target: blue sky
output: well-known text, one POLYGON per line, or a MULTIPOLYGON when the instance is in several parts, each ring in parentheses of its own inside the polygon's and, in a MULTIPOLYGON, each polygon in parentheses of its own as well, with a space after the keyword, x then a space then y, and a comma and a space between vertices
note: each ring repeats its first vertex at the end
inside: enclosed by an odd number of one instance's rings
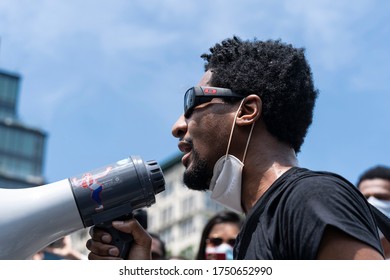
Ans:
POLYGON ((144 159, 166 160, 177 153, 177 140, 171 136, 171 127, 182 111, 184 91, 198 81, 203 72, 203 61, 199 56, 216 43, 233 35, 246 39, 280 39, 297 47, 304 47, 314 75, 315 85, 320 92, 313 123, 299 156, 300 165, 313 169, 337 172, 355 183, 362 170, 377 164, 390 165, 390 20, 390 1, 381 0, 318 0, 221 0, 215 1, 191 0, 116 0, 104 1, 98 0, 68 1, 50 0, 0 0, 0 69, 18 73, 23 77, 19 100, 19 118, 27 124, 44 129, 48 134, 44 175, 49 183, 118 161, 130 155, 139 155, 144 159))

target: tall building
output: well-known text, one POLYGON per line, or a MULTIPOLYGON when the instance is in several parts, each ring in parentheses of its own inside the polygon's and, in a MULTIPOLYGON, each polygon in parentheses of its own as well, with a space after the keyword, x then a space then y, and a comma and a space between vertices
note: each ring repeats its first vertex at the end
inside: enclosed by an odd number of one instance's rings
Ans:
POLYGON ((166 185, 165 191, 156 195, 156 203, 147 209, 148 217, 148 231, 159 234, 166 244, 168 253, 172 256, 181 256, 189 259, 193 259, 197 252, 202 232, 205 225, 209 219, 218 212, 224 210, 224 208, 210 199, 210 192, 203 192, 191 190, 184 186, 182 179, 184 168, 181 162, 182 153, 168 159, 161 164, 165 179, 166 185))
POLYGON ((17 74, 11 73, 0 69, 0 188, 22 188, 42 185, 44 182, 43 170, 44 156, 46 133, 40 129, 29 126, 20 121, 17 114, 18 97, 19 93, 21 77, 17 74))

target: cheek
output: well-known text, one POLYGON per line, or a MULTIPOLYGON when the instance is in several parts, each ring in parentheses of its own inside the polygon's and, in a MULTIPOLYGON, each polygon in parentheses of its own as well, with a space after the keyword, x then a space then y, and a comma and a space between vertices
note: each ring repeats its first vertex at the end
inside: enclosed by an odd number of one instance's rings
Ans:
POLYGON ((221 123, 215 120, 209 120, 205 119, 200 123, 194 123, 193 127, 189 126, 189 130, 192 130, 191 134, 193 142, 193 146, 198 152, 202 157, 206 157, 216 162, 218 159, 226 153, 227 143, 228 143, 229 133, 223 125, 217 125, 221 123))

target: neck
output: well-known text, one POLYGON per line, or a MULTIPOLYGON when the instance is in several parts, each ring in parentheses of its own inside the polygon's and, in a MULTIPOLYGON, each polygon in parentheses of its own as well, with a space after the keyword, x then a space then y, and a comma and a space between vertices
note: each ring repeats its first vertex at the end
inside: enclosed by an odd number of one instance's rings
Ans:
POLYGON ((294 150, 286 145, 277 141, 269 145, 265 145, 265 149, 261 151, 248 151, 248 155, 245 164, 243 172, 242 191, 242 201, 245 212, 247 213, 277 179, 288 170, 292 167, 297 166, 297 159, 294 150))

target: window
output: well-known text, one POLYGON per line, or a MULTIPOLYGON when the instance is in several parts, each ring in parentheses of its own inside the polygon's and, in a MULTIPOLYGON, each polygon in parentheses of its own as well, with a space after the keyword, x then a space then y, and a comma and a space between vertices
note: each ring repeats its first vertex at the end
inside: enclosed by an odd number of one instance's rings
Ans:
POLYGON ((0 106, 1 110, 0 110, 2 118, 3 117, 12 117, 15 115, 16 101, 18 92, 19 78, 0 74, 0 106))
POLYGON ((162 225, 164 225, 168 224, 172 221, 173 217, 173 206, 170 206, 166 208, 161 212, 161 221, 162 225))
POLYGON ((192 213, 194 209, 194 197, 192 196, 188 197, 186 197, 182 202, 182 214, 183 216, 187 216, 187 215, 192 213))
POLYGON ((172 228, 168 228, 164 230, 159 233, 160 237, 166 244, 174 241, 174 238, 172 232, 172 228))
POLYGON ((194 226, 193 219, 192 217, 190 218, 185 220, 179 223, 180 236, 185 237, 191 236, 194 231, 194 226))
POLYGON ((24 130, 16 127, 1 126, 0 124, 0 165, 2 169, 14 174, 24 176, 28 175, 41 176, 42 169, 44 136, 28 130, 24 130))
POLYGON ((166 181, 165 184, 165 191, 164 191, 158 194, 162 197, 167 197, 173 193, 174 189, 174 185, 172 181, 166 181))

